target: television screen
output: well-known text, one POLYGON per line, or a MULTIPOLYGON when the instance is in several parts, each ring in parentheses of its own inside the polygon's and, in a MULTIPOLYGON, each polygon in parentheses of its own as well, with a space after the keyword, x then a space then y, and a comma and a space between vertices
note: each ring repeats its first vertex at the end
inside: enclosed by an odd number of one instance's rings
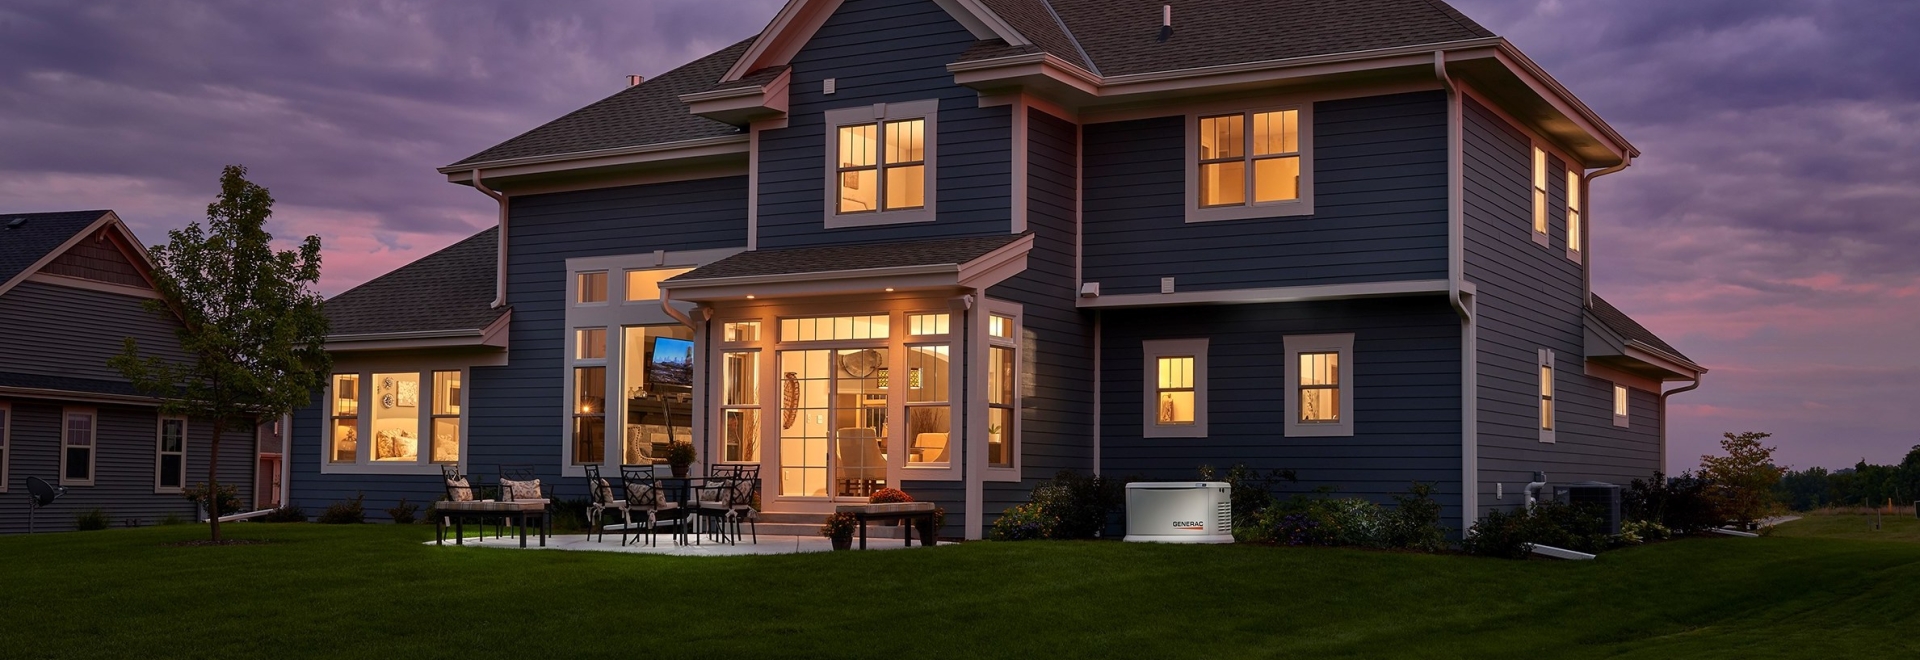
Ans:
POLYGON ((671 386, 691 388, 693 381, 693 369, 692 362, 694 345, 692 341, 667 337, 654 337, 652 351, 647 367, 647 379, 650 386, 656 388, 671 386))

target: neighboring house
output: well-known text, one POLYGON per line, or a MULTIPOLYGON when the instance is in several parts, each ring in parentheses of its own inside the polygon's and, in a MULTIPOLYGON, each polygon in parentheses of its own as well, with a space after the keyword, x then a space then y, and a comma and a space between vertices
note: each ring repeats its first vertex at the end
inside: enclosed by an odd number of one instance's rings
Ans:
MULTIPOLYGON (((37 530, 72 530, 76 513, 100 508, 117 527, 129 520, 151 525, 170 516, 191 520, 196 507, 183 496, 183 490, 207 480, 212 427, 203 421, 159 415, 157 400, 139 392, 107 362, 122 350, 124 338, 133 337, 144 354, 185 362, 176 334, 180 320, 145 309, 144 302, 160 298, 151 281, 152 265, 144 248, 112 210, 0 215, 0 492, 16 493, 0 511, 0 533, 27 530, 26 479, 35 476, 68 489, 68 494, 37 515, 37 530)), ((243 502, 256 506, 273 506, 280 482, 277 425, 228 433, 222 444, 221 483, 234 485, 243 502)))
POLYGON ((949 533, 978 537, 999 513, 1060 470, 1185 481, 1202 465, 1295 469, 1302 491, 1324 486, 1382 501, 1416 481, 1433 482, 1451 525, 1518 503, 1536 470, 1553 482, 1627 481, 1662 469, 1665 383, 1697 380, 1704 370, 1591 293, 1588 181, 1629 165, 1637 150, 1511 45, 1440 2, 1426 0, 1146 1, 1080 0, 792 0, 759 35, 672 70, 440 170, 499 201, 499 234, 483 234, 335 299, 328 310, 367 320, 333 339, 343 361, 331 396, 296 417, 294 497, 314 506, 362 492, 420 500, 442 493, 424 438, 456 444, 440 457, 490 479, 499 464, 534 464, 569 497, 584 497, 583 466, 650 462, 672 436, 693 440, 704 463, 761 464, 767 511, 810 515, 891 484, 948 508, 949 533), (431 432, 427 408, 456 397, 426 383, 459 370, 458 420, 431 432))

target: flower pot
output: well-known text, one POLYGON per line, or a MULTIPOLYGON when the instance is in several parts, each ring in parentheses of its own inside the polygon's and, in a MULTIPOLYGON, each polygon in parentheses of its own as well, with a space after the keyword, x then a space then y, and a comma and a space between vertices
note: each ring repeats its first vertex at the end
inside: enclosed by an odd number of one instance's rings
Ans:
POLYGON ((671 471, 674 478, 686 478, 688 475, 690 466, 685 464, 676 464, 671 466, 671 471))
POLYGON ((921 521, 916 524, 916 534, 922 546, 932 545, 938 531, 931 521, 921 521))
POLYGON ((842 551, 851 550, 853 542, 852 536, 846 537, 830 537, 832 549, 836 551, 842 551))

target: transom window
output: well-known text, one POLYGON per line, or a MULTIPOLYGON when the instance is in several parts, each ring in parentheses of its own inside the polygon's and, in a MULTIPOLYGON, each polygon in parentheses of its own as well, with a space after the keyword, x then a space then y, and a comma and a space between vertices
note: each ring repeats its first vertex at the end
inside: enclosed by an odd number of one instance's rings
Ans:
POLYGON ((1298 109, 1205 116, 1199 120, 1199 162, 1198 183, 1200 207, 1205 208, 1292 201, 1300 198, 1301 153, 1298 109))
POLYGON ((629 302, 654 301, 660 299, 660 282, 691 270, 686 268, 670 268, 666 269, 625 270, 625 282, 624 301, 629 302))
POLYGON ((723 324, 723 337, 722 341, 732 343, 758 342, 760 335, 760 321, 743 321, 741 322, 727 322, 723 324))
POLYGON ((928 314, 909 314, 906 319, 910 335, 915 336, 949 335, 950 315, 946 313, 932 313, 928 314))
POLYGON ((885 314, 872 315, 781 319, 781 341, 815 341, 885 339, 890 336, 889 316, 885 314))
POLYGON ((604 271, 578 273, 577 279, 577 302, 584 304, 607 303, 607 281, 608 273, 604 271))

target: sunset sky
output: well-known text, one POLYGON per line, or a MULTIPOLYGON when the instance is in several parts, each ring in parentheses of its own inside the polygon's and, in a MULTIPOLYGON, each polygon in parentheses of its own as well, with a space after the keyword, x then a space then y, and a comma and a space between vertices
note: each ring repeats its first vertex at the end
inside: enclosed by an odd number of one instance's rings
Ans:
MULTIPOLYGON (((1595 181, 1591 202, 1596 290, 1711 370, 1702 389, 1672 399, 1669 466, 1692 467, 1724 431, 1770 430, 1784 463, 1798 467, 1897 462, 1920 437, 1920 234, 1920 74, 1919 3, 1905 0, 1626 0, 1607 2, 1458 0, 1452 4, 1527 52, 1645 153, 1632 169, 1595 181)), ((492 200, 433 171, 622 88, 627 74, 655 75, 756 33, 782 4, 775 0, 608 0, 596 2, 93 2, 0 0, 0 213, 112 208, 149 244, 204 214, 222 165, 239 162, 278 199, 272 231, 284 238, 317 233, 326 245, 324 292, 333 295, 492 224, 492 200)))

